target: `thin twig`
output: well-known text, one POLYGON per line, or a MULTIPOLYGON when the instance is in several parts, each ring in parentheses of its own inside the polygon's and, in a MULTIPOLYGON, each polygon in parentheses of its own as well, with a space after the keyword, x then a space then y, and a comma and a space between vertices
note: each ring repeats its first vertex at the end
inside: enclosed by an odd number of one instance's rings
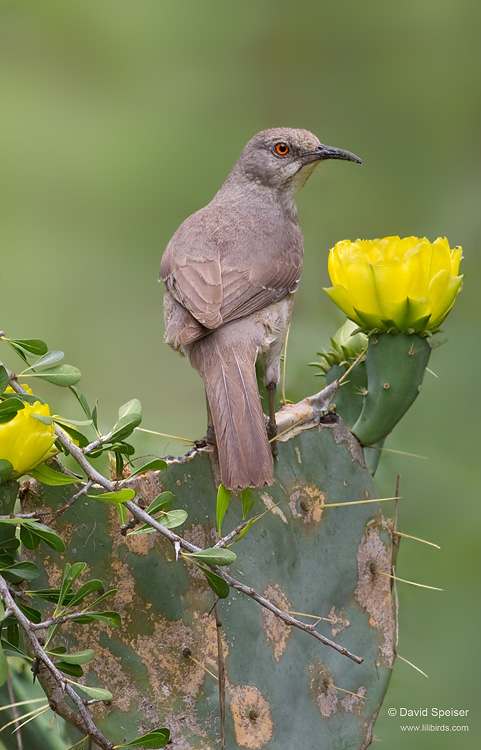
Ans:
POLYGON ((88 492, 93 483, 92 480, 88 480, 88 481, 81 489, 81 490, 71 497, 67 503, 54 514, 52 518, 48 522, 48 526, 52 525, 55 520, 61 515, 70 507, 74 504, 77 499, 83 495, 88 492))
MULTIPOLYGON (((96 614, 95 612, 91 613, 89 610, 85 610, 85 611, 63 615, 57 617, 53 617, 47 620, 36 623, 31 622, 31 629, 35 631, 47 629, 55 625, 58 625, 66 622, 73 621, 82 617, 87 616, 91 614, 96 614)), ((35 590, 30 593, 35 594, 35 590)))
POLYGON ((245 527, 249 522, 248 520, 243 520, 230 532, 219 540, 214 546, 214 548, 221 548, 226 546, 226 544, 236 537, 245 527))
POLYGON ((38 638, 32 627, 32 624, 16 604, 14 598, 11 594, 6 580, 0 574, 0 591, 6 606, 13 613, 33 651, 35 658, 45 666, 52 676, 57 685, 61 688, 62 692, 67 694, 75 705, 79 715, 79 721, 83 726, 83 732, 94 738, 96 743, 104 750, 114 750, 114 744, 100 732, 94 723, 91 715, 78 694, 66 680, 64 676, 57 668, 42 647, 38 638))

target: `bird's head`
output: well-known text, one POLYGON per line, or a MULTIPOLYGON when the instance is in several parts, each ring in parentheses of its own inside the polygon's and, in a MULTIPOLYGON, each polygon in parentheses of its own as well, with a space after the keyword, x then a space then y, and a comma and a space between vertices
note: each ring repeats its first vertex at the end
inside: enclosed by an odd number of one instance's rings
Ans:
POLYGON ((322 161, 329 159, 339 159, 362 163, 360 158, 348 151, 323 145, 316 136, 307 130, 287 128, 275 128, 262 131, 255 135, 244 148, 235 167, 237 173, 241 172, 249 179, 257 183, 280 190, 286 190, 293 196, 300 190, 316 166, 322 161))

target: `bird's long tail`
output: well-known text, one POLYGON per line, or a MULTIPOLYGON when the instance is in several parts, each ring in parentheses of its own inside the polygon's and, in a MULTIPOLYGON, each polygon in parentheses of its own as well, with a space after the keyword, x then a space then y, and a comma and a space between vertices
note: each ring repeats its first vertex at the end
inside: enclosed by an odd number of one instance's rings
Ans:
POLYGON ((225 487, 232 490, 249 487, 260 487, 273 482, 273 458, 266 430, 266 423, 261 404, 256 377, 255 364, 257 353, 257 338, 255 330, 247 330, 245 322, 235 321, 213 332, 204 338, 192 344, 189 355, 191 363, 202 376, 212 417, 220 466, 221 480, 225 487), (236 331, 228 330, 235 326, 236 331))

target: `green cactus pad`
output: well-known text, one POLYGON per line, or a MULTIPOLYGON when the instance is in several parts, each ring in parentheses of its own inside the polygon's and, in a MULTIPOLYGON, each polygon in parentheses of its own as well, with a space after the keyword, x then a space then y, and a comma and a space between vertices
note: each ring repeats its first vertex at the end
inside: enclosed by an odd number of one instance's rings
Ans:
MULTIPOLYGON (((220 746, 219 684, 213 675, 218 673, 218 629, 220 634, 226 674, 226 746, 227 750, 296 747, 312 750, 361 750, 371 743, 373 725, 387 688, 394 660, 394 617, 389 576, 392 563, 392 502, 364 502, 377 496, 358 443, 338 420, 302 432, 280 445, 273 486, 255 490, 252 516, 268 511, 233 548, 238 557, 229 569, 230 574, 272 601, 280 610, 304 613, 295 617, 315 626, 317 631, 364 659, 361 665, 278 618, 235 589, 216 605, 223 628, 217 628, 213 608, 215 598, 200 568, 176 556, 172 545, 155 534, 121 536, 116 506, 81 496, 54 524, 69 543, 64 555, 40 547, 34 554, 44 571, 37 587, 57 584, 63 563, 88 560, 92 575, 118 590, 115 602, 107 604, 122 614, 122 626, 114 630, 96 622, 85 627, 69 624, 61 627, 59 643, 79 649, 93 647, 97 654, 87 667, 87 683, 108 688, 115 696, 111 704, 92 707, 93 717, 103 732, 117 743, 159 725, 170 728, 173 745, 189 750, 210 750, 220 746), (329 508, 329 503, 356 503, 329 508)), ((174 507, 188 510, 187 523, 175 531, 202 548, 212 547, 216 540, 216 489, 209 455, 204 452, 170 464, 164 472, 149 472, 130 481, 144 507, 163 489, 175 493, 174 507)), ((33 484, 23 509, 61 508, 77 489, 71 486, 49 487, 33 484)), ((241 499, 233 496, 221 526, 225 534, 242 520, 241 499)))
POLYGON ((393 334, 381 333, 370 337, 366 360, 367 392, 364 397, 362 411, 352 430, 363 445, 370 446, 386 437, 412 404, 418 395, 431 352, 431 348, 426 338, 416 334, 409 335, 402 333, 393 334))

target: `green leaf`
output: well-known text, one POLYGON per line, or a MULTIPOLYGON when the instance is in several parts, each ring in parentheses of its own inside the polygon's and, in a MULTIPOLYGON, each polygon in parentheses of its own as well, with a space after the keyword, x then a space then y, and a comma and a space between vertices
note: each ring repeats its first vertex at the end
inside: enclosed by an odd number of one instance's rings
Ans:
POLYGON ((12 464, 8 460, 0 459, 0 482, 7 480, 12 474, 14 469, 12 464))
POLYGON ((55 417, 53 421, 61 427, 73 440, 77 442, 80 448, 86 447, 90 442, 87 437, 77 430, 71 425, 55 417))
POLYGON ((65 662, 66 664, 79 665, 85 664, 91 661, 94 657, 95 653, 92 649, 88 649, 81 651, 77 652, 65 653, 59 649, 48 650, 47 653, 56 656, 60 655, 62 662, 65 662))
POLYGON ((45 415, 35 414, 31 414, 30 416, 47 425, 49 425, 53 424, 53 421, 51 417, 45 415))
POLYGON ((86 562, 78 562, 71 565, 70 563, 66 563, 62 576, 62 579, 60 587, 60 592, 57 610, 64 602, 66 597, 70 592, 75 581, 86 567, 86 562))
POLYGON ((170 510, 174 499, 173 493, 169 491, 166 491, 159 494, 151 503, 145 511, 150 515, 155 515, 153 514, 160 510, 166 511, 170 510))
POLYGON ((156 520, 167 529, 172 529, 177 527, 181 525, 187 520, 188 514, 185 510, 179 509, 175 509, 163 514, 156 516, 156 520))
POLYGON ((23 521, 22 528, 27 528, 30 532, 38 537, 48 545, 55 550, 62 553, 66 549, 64 541, 58 533, 51 528, 37 521, 31 520, 23 521))
POLYGON ((80 380, 81 374, 77 368, 67 364, 53 367, 40 373, 29 373, 23 377, 36 377, 44 380, 58 386, 65 387, 72 386, 80 380))
POLYGON ((115 452, 119 454, 124 454, 130 456, 135 453, 135 449, 132 445, 125 442, 116 442, 112 444, 108 444, 106 449, 111 452, 115 452))
POLYGON ((123 525, 127 524, 128 512, 124 505, 120 503, 119 502, 116 506, 120 521, 121 524, 123 525))
POLYGON ((247 488, 242 491, 241 495, 242 507, 242 512, 243 520, 245 520, 249 512, 255 504, 255 500, 253 496, 253 491, 251 488, 247 488))
POLYGON ((98 410, 97 401, 92 411, 92 420, 94 427, 98 434, 98 410))
POLYGON ((132 499, 135 495, 135 490, 131 489, 124 489, 114 492, 109 492, 97 495, 87 494, 87 496, 95 499, 115 503, 123 503, 127 501, 132 499))
POLYGON ((78 590, 72 597, 69 601, 69 606, 75 606, 79 604, 89 595, 103 588, 102 580, 101 582, 99 579, 92 579, 81 586, 78 590))
POLYGON ((117 480, 120 480, 122 476, 124 468, 124 461, 121 453, 120 452, 116 452, 114 453, 115 459, 115 476, 117 480))
POLYGON ((170 731, 165 728, 159 728, 148 732, 148 733, 137 738, 127 743, 114 746, 114 750, 118 748, 131 747, 141 747, 146 749, 144 750, 157 750, 166 746, 170 738, 170 731))
MULTIPOLYGON (((75 386, 69 386, 70 390, 73 392, 79 403, 81 407, 88 419, 88 420, 93 422, 92 413, 85 397, 75 386)), ((72 421, 73 425, 76 423, 72 421)))
POLYGON ((27 352, 25 351, 20 347, 10 341, 8 341, 8 342, 11 347, 21 358, 28 366, 29 363, 27 357, 27 352))
POLYGON ((128 415, 133 414, 141 414, 141 402, 137 399, 133 399, 121 406, 118 411, 119 419, 121 419, 128 415))
POLYGON ((37 624, 42 621, 41 615, 39 611, 31 607, 24 604, 17 600, 16 604, 19 608, 28 618, 33 623, 37 624))
POLYGON ((4 620, 5 618, 5 608, 3 600, 1 596, 0 597, 0 622, 4 620))
POLYGON ((29 471, 28 474, 41 483, 51 486, 60 486, 74 484, 79 482, 78 478, 75 478, 55 470, 49 466, 41 463, 40 465, 29 471))
POLYGON ((60 590, 51 588, 53 589, 41 589, 29 590, 23 591, 27 596, 40 598, 53 603, 57 603, 59 598, 60 590))
POLYGON ((0 394, 2 394, 8 386, 9 384, 9 380, 7 372, 4 366, 2 364, 0 367, 0 394))
POLYGON ((206 577, 207 581, 209 585, 216 595, 220 598, 227 598, 230 592, 230 588, 228 583, 222 578, 209 569, 202 566, 203 565, 197 565, 203 572, 206 577))
POLYGON ((0 423, 4 423, 9 421, 15 417, 17 413, 25 407, 24 402, 17 396, 12 397, 14 398, 9 398, 1 402, 0 403, 0 423))
POLYGON ((113 588, 105 592, 90 603, 89 606, 84 609, 84 612, 91 611, 97 612, 94 609, 94 607, 97 608, 98 604, 102 601, 108 597, 115 595, 117 593, 117 589, 113 588))
POLYGON ((4 400, 11 399, 20 399, 22 402, 32 404, 39 402, 42 404, 46 403, 44 399, 42 399, 39 395, 35 394, 23 393, 9 393, 5 392, 2 397, 4 400))
POLYGON ((31 532, 28 528, 21 524, 20 529, 20 539, 22 543, 27 549, 32 550, 36 549, 40 543, 40 538, 36 535, 31 532))
POLYGON ((58 661, 54 664, 60 671, 71 676, 78 677, 82 677, 84 673, 83 668, 79 665, 74 665, 67 662, 62 661, 58 661))
POLYGON ((132 472, 129 478, 130 479, 138 474, 142 474, 148 471, 163 470, 168 466, 167 462, 162 459, 156 459, 147 463, 143 466, 139 468, 132 472))
POLYGON ((22 377, 26 371, 27 372, 32 369, 49 365, 56 363, 64 358, 64 352, 60 351, 50 351, 42 356, 33 364, 22 373, 21 372, 22 377))
MULTIPOLYGON (((187 512, 181 509, 175 509, 165 513, 161 513, 154 519, 161 525, 168 529, 176 528, 184 523, 188 516, 187 512)), ((145 524, 138 529, 128 533, 128 536, 143 533, 149 533, 156 532, 156 530, 148 524, 145 524)))
POLYGON ((131 413, 127 413, 126 415, 119 419, 112 429, 112 431, 105 442, 112 443, 123 440, 130 435, 133 431, 141 422, 142 418, 140 414, 135 412, 131 413))
POLYGON ((2 647, 0 646, 0 686, 4 685, 7 679, 8 675, 8 665, 6 657, 2 647))
POLYGON ((221 528, 222 521, 228 508, 230 500, 230 491, 226 489, 224 485, 221 483, 218 489, 217 497, 216 510, 216 517, 219 537, 222 537, 221 528))
POLYGON ((37 339, 28 339, 24 340, 10 339, 4 338, 8 343, 16 345, 30 354, 37 355, 42 355, 47 353, 48 349, 47 344, 41 340, 37 339))
POLYGON ((23 658, 29 658, 26 653, 19 648, 14 644, 7 640, 3 639, 1 641, 1 645, 6 654, 10 656, 17 656, 23 658))
POLYGON ((118 612, 112 611, 108 611, 104 612, 93 612, 83 613, 76 617, 75 618, 75 622, 82 624, 88 624, 94 620, 102 622, 112 627, 119 627, 121 624, 121 618, 118 612))
POLYGON ((53 420, 57 423, 62 426, 66 425, 68 428, 72 425, 77 426, 87 426, 92 425, 92 419, 82 420, 78 420, 67 418, 62 417, 58 415, 53 415, 53 420))
MULTIPOLYGON (((10 537, 10 538, 0 541, 0 550, 14 550, 19 548, 20 544, 18 539, 14 537, 10 537)), ((0 524, 4 522, 4 520, 0 520, 0 524)))
POLYGON ((235 540, 235 542, 236 542, 240 541, 247 532, 252 525, 256 519, 255 518, 251 518, 246 525, 240 532, 235 540))
POLYGON ((82 685, 78 683, 68 680, 70 684, 74 685, 89 696, 89 697, 100 700, 106 700, 108 701, 113 699, 113 695, 107 690, 100 688, 93 687, 82 685))
POLYGON ((197 560, 200 560, 210 565, 226 566, 232 564, 236 558, 236 554, 229 549, 221 548, 208 548, 194 553, 183 553, 183 557, 193 558, 197 560))
POLYGON ((20 632, 18 622, 16 620, 10 621, 7 626, 7 641, 14 647, 19 647, 20 641, 20 632))
POLYGON ((39 571, 36 565, 30 562, 23 561, 9 566, 2 567, 0 568, 6 575, 11 576, 19 580, 33 580, 39 576, 39 571))

